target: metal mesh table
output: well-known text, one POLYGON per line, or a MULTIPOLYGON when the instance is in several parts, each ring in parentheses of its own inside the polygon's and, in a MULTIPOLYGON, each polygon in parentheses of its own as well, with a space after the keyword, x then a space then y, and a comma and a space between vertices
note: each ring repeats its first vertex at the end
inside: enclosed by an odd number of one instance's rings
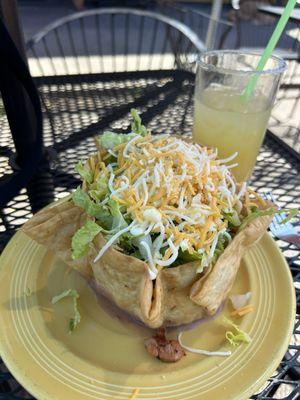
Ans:
MULTIPOLYGON (((44 77, 36 78, 36 83, 39 89, 45 109, 44 120, 45 145, 50 149, 51 161, 49 170, 42 170, 31 186, 25 189, 2 210, 0 216, 0 252, 4 247, 9 239, 21 225, 31 217, 33 211, 55 199, 61 198, 74 189, 79 183, 78 177, 74 172, 74 167, 79 158, 86 159, 95 149, 93 137, 108 128, 127 131, 129 127, 129 112, 131 107, 137 107, 141 114, 144 123, 154 132, 162 132, 182 134, 191 134, 193 103, 192 105, 194 77, 192 73, 180 70, 167 70, 163 71, 130 72, 44 77), (27 194, 30 193, 31 205, 27 194)), ((259 156, 252 180, 252 185, 259 191, 272 191, 278 198, 280 205, 288 206, 292 204, 300 206, 300 164, 295 156, 269 136, 267 136, 259 156)), ((252 398, 262 400, 278 398, 291 400, 297 398, 300 390, 300 366, 299 362, 300 350, 300 252, 293 246, 280 241, 278 243, 289 263, 295 284, 297 299, 297 316, 293 338, 285 357, 274 374, 260 391, 252 398)), ((0 361, 0 399, 15 399, 31 398, 18 384, 0 361)), ((0 174, 9 171, 9 156, 14 150, 5 114, 0 114, 0 174)))

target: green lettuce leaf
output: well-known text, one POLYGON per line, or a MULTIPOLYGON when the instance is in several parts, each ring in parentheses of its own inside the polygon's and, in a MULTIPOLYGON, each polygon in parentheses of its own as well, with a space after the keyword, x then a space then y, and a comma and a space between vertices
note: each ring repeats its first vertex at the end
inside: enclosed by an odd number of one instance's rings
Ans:
MULTIPOLYGON (((178 252, 178 256, 174 263, 171 264, 168 268, 174 267, 187 263, 195 261, 199 261, 199 267, 197 272, 202 272, 203 268, 201 268, 201 263, 203 256, 197 252, 195 251, 191 253, 190 254, 187 250, 183 251, 182 249, 179 249, 178 252)), ((164 248, 159 252, 161 252, 163 256, 165 252, 165 248, 164 248)))
POLYGON ((139 135, 143 136, 147 135, 147 130, 145 126, 141 124, 141 119, 136 109, 131 109, 131 115, 133 119, 133 121, 131 125, 132 132, 139 135))
POLYGON ((144 136, 147 134, 147 130, 145 126, 141 124, 141 119, 136 109, 131 109, 131 114, 133 121, 131 125, 132 132, 127 134, 121 133, 117 133, 110 131, 106 131, 96 139, 101 147, 107 150, 113 150, 117 146, 130 140, 135 136, 140 135, 144 136))
POLYGON ((294 218, 299 215, 299 210, 297 209, 283 209, 278 211, 279 213, 284 212, 288 214, 287 217, 282 220, 280 224, 283 224, 294 218))
POLYGON ((140 259, 140 260, 144 260, 139 250, 137 248, 133 253, 129 253, 129 255, 131 255, 133 257, 140 259))
POLYGON ((133 257, 142 258, 141 257, 139 250, 134 246, 133 242, 134 236, 129 233, 131 232, 126 232, 119 238, 118 245, 123 251, 125 254, 135 256, 133 257), (137 254, 139 254, 139 256, 137 257, 137 254))
POLYGON ((283 224, 298 215, 299 211, 300 210, 294 209, 284 209, 276 210, 275 208, 271 208, 264 210, 260 210, 256 208, 252 211, 253 212, 244 218, 241 225, 240 226, 238 231, 240 231, 243 229, 250 223, 254 220, 259 217, 266 216, 273 216, 276 214, 284 213, 288 214, 286 218, 280 223, 283 224))
POLYGON ((90 198, 88 194, 84 192, 78 187, 74 193, 73 192, 72 199, 74 204, 81 208, 85 210, 88 215, 94 217, 99 221, 101 226, 105 229, 110 229, 112 224, 113 218, 108 209, 108 207, 101 205, 97 204, 90 198))
POLYGON ((65 298, 71 297, 73 300, 74 316, 70 318, 69 325, 69 333, 72 333, 76 328, 80 322, 81 320, 81 316, 78 309, 78 305, 77 301, 79 297, 77 290, 73 289, 67 289, 60 294, 53 297, 51 301, 52 305, 60 301, 65 298))
POLYGON ((103 207, 97 204, 93 201, 90 198, 88 194, 78 187, 72 196, 72 199, 75 205, 85 210, 87 214, 91 216, 96 218, 101 216, 103 209, 103 207))
POLYGON ((81 316, 77 309, 75 309, 75 302, 74 305, 74 309, 75 313, 73 318, 70 318, 69 325, 69 333, 72 333, 76 327, 77 327, 81 320, 81 316))
POLYGON ((112 223, 111 230, 116 231, 124 228, 129 225, 128 224, 124 218, 122 214, 120 209, 121 207, 117 201, 113 200, 109 200, 108 205, 110 212, 113 217, 112 223))
POLYGON ((94 217, 100 225, 104 233, 109 234, 114 234, 119 230, 125 228, 128 224, 123 215, 121 211, 121 207, 117 201, 110 199, 106 205, 101 205, 96 203, 90 198, 88 194, 84 192, 79 188, 73 193, 73 200, 74 204, 84 209, 88 215, 94 217))
POLYGON ((110 131, 106 131, 101 135, 97 138, 97 139, 101 147, 102 147, 107 150, 109 149, 112 150, 117 146, 123 143, 125 143, 132 139, 137 134, 135 133, 124 134, 120 133, 115 133, 110 131))
POLYGON ((230 241, 230 239, 226 236, 222 234, 219 237, 215 251, 213 257, 212 261, 214 265, 221 254, 222 254, 229 243, 230 241))
POLYGON ((226 331, 225 336, 231 345, 235 347, 239 345, 243 342, 248 343, 250 343, 252 339, 251 338, 247 333, 242 330, 235 324, 229 319, 225 317, 223 317, 223 322, 226 327, 229 327, 233 329, 233 331, 226 331))
POLYGON ((75 167, 75 171, 81 176, 82 180, 87 182, 87 183, 91 184, 93 180, 93 175, 91 171, 86 169, 85 168, 82 161, 80 161, 75 167))
POLYGON ((54 304, 65 298, 70 297, 74 297, 78 298, 79 297, 78 292, 74 289, 68 289, 57 295, 52 298, 51 303, 54 304))
POLYGON ((85 255, 88 250, 90 243, 95 237, 102 229, 98 224, 90 220, 89 220, 73 235, 71 244, 72 252, 72 258, 77 259, 81 258, 85 255))
POLYGON ((98 190, 96 189, 92 189, 88 191, 88 194, 93 201, 96 202, 100 202, 105 198, 106 192, 101 190, 102 189, 98 190))
POLYGON ((225 220, 226 219, 229 223, 229 224, 235 227, 237 227, 241 225, 241 221, 236 210, 232 210, 234 211, 231 213, 224 213, 223 215, 225 220))
MULTIPOLYGON (((202 262, 203 258, 203 254, 200 254, 196 251, 189 253, 188 251, 184 251, 180 249, 179 248, 178 256, 176 260, 171 266, 172 267, 195 261, 199 261, 200 263, 199 267, 197 270, 198 273, 201 273, 205 267, 204 266, 202 262)), ((228 239, 223 235, 220 235, 218 241, 212 261, 213 264, 217 261, 218 257, 222 254, 226 247, 228 243, 228 239)))
POLYGON ((90 187, 90 189, 88 192, 89 195, 96 203, 101 201, 105 198, 109 191, 108 186, 107 180, 106 176, 102 175, 100 175, 97 179, 97 181, 93 183, 90 187))
MULTIPOLYGON (((176 265, 179 265, 194 261, 201 261, 202 257, 203 256, 196 251, 190 253, 186 250, 184 251, 180 249, 179 248, 178 255, 178 256, 175 262, 179 264, 176 265)), ((174 266, 173 263, 172 266, 174 266)))

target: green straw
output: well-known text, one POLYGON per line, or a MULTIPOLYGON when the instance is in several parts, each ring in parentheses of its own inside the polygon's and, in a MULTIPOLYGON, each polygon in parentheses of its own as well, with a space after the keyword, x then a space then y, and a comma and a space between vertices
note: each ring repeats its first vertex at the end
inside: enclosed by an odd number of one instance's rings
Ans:
MULTIPOLYGON (((298 0, 289 0, 284 10, 268 43, 264 51, 256 68, 256 71, 263 71, 264 68, 273 51, 277 44, 284 29, 295 6, 298 0)), ((252 93, 258 79, 259 75, 255 73, 250 80, 245 90, 245 95, 248 100, 252 93)))

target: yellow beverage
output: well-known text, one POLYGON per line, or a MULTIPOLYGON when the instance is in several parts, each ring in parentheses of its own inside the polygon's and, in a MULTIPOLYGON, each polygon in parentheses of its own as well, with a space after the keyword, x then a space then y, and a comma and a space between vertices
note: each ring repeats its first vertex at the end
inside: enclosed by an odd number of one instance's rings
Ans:
POLYGON ((194 118, 193 137, 195 141, 201 144, 216 147, 220 158, 227 158, 235 152, 239 153, 236 158, 230 163, 238 163, 238 166, 233 168, 232 171, 238 182, 246 181, 250 176, 255 164, 257 155, 264 137, 271 110, 265 97, 261 95, 252 97, 249 101, 245 102, 241 95, 233 93, 231 89, 217 88, 204 90, 199 94, 195 94, 195 105, 194 118))

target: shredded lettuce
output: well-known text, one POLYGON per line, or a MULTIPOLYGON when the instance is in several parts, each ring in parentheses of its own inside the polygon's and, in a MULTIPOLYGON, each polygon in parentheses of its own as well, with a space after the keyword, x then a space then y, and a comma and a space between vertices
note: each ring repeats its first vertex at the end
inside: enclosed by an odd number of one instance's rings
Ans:
POLYGON ((106 191, 104 191, 100 190, 92 189, 88 191, 88 196, 89 194, 90 198, 96 202, 101 202, 106 196, 106 191))
POLYGON ((105 131, 103 134, 98 137, 98 141, 101 147, 102 147, 107 150, 112 150, 117 146, 123 143, 125 143, 132 139, 137 133, 133 132, 128 134, 116 133, 109 131, 105 131))
POLYGON ((198 261, 202 259, 202 255, 195 251, 191 253, 185 250, 186 251, 179 250, 178 258, 180 258, 183 262, 181 263, 185 263, 194 261, 198 261))
POLYGON ((238 211, 234 210, 230 213, 224 213, 223 215, 225 220, 226 219, 232 226, 236 227, 240 226, 241 222, 237 212, 238 211))
MULTIPOLYGON (((139 252, 133 244, 132 241, 134 237, 129 233, 131 232, 126 232, 119 238, 118 243, 118 244, 125 254, 130 255, 134 255, 135 257, 135 254, 139 253, 139 252)), ((141 257, 136 257, 139 258, 141 257)))
POLYGON ((248 343, 250 343, 252 339, 251 338, 247 333, 242 330, 235 324, 229 319, 225 317, 223 317, 223 324, 227 327, 229 327, 233 329, 233 331, 226 331, 225 336, 231 345, 235 347, 239 345, 243 342, 248 343))
POLYGON ((93 175, 91 171, 86 169, 85 168, 82 161, 80 161, 75 167, 75 171, 80 175, 83 181, 85 181, 90 184, 93 180, 93 175))
POLYGON ((229 233, 228 232, 225 234, 220 234, 219 237, 217 244, 212 260, 212 261, 214 265, 221 254, 222 254, 227 246, 230 242, 231 241, 230 237, 231 237, 229 233))
POLYGON ((138 248, 139 252, 144 260, 146 260, 148 259, 148 255, 146 251, 144 245, 143 247, 142 242, 145 242, 148 246, 150 250, 151 254, 153 254, 153 245, 150 233, 146 235, 144 235, 133 237, 132 240, 132 244, 138 248))
POLYGON ((117 133, 110 131, 106 131, 101 135, 97 139, 100 146, 107 150, 113 150, 117 146, 123 143, 127 142, 137 135, 145 136, 147 134, 147 130, 145 126, 141 122, 141 118, 140 118, 136 109, 131 109, 131 114, 133 121, 131 125, 132 132, 127 134, 121 133, 117 133))
POLYGON ((52 304, 54 304, 67 297, 79 297, 78 292, 74 289, 67 289, 58 295, 54 296, 51 301, 52 304))
POLYGON ((89 196, 96 202, 99 202, 103 200, 107 195, 109 191, 108 186, 107 179, 104 175, 99 175, 99 176, 96 182, 95 182, 90 186, 90 190, 88 192, 89 196))
POLYGON ((247 333, 243 331, 237 332, 239 333, 234 333, 231 331, 227 331, 225 335, 226 338, 232 346, 236 347, 237 346, 243 342, 250 343, 251 341, 251 339, 247 333))
POLYGON ((32 288, 27 287, 25 291, 24 290, 24 294, 26 297, 30 297, 33 293, 31 289, 32 288))
POLYGON ((286 213, 288 214, 286 218, 280 223, 283 224, 293 218, 297 215, 299 211, 296 209, 282 209, 278 210, 274 208, 264 209, 266 210, 260 210, 256 208, 254 208, 252 212, 248 216, 244 218, 241 225, 240 226, 238 231, 240 231, 243 229, 250 223, 254 220, 259 217, 266 216, 274 216, 275 214, 286 213))
POLYGON ((124 218, 122 213, 120 209, 121 207, 117 201, 113 200, 109 200, 108 205, 110 212, 113 218, 112 221, 111 231, 117 231, 126 227, 128 224, 124 218))
MULTIPOLYGON (((197 273, 202 273, 204 269, 204 268, 208 266, 206 263, 206 259, 203 254, 200 254, 196 251, 191 252, 191 253, 186 250, 184 251, 180 249, 179 248, 178 256, 176 260, 173 264, 170 265, 170 267, 174 267, 183 264, 195 261, 199 261, 200 264, 197 270, 197 273)), ((220 234, 216 248, 212 259, 212 262, 214 265, 220 255, 222 254, 226 247, 228 243, 228 238, 224 235, 220 234)))
POLYGON ((51 301, 52 304, 54 304, 65 298, 71 297, 73 300, 74 316, 70 318, 69 325, 69 333, 72 333, 76 328, 80 322, 81 320, 81 316, 79 312, 78 307, 77 301, 79 297, 77 290, 73 289, 67 289, 60 294, 53 297, 51 301))
POLYGON ((284 218, 281 222, 281 224, 283 224, 294 218, 299 215, 299 210, 297 209, 283 209, 285 210, 280 210, 277 212, 281 213, 279 212, 284 212, 288 214, 286 218, 284 218))
POLYGON ((73 235, 71 244, 72 250, 72 258, 77 259, 81 258, 85 255, 88 250, 90 243, 95 237, 102 229, 98 224, 90 220, 89 220, 73 235))
POLYGON ((85 193, 79 186, 73 194, 72 199, 74 203, 74 204, 83 209, 87 212, 88 215, 95 217, 101 216, 102 210, 102 206, 100 206, 91 200, 87 193, 85 193))
POLYGON ((143 136, 147 135, 147 130, 145 126, 141 124, 141 119, 136 109, 131 109, 131 115, 133 119, 133 121, 131 125, 132 132, 139 135, 143 136))
POLYGON ((132 253, 129 253, 130 256, 137 258, 144 261, 144 259, 141 254, 139 250, 138 249, 136 250, 132 253))
POLYGON ((123 215, 120 204, 116 201, 112 199, 109 200, 106 205, 97 204, 90 198, 88 194, 84 192, 79 188, 73 193, 73 200, 76 205, 84 209, 88 215, 96 218, 97 223, 92 221, 87 221, 85 225, 78 230, 74 235, 72 239, 72 255, 73 259, 78 259, 82 257, 88 249, 89 244, 101 230, 106 236, 106 240, 110 240, 108 239, 122 229, 126 228, 128 224, 123 215))
POLYGON ((89 197, 90 196, 78 187, 74 193, 73 193, 72 197, 74 204, 81 208, 85 210, 88 215, 94 217, 99 221, 101 226, 105 229, 110 229, 112 222, 113 218, 110 213, 107 207, 96 203, 89 197))
POLYGON ((201 262, 202 256, 202 254, 200 254, 196 251, 190 253, 186 250, 182 251, 184 250, 179 249, 178 252, 178 256, 176 260, 173 264, 170 265, 170 267, 173 267, 187 263, 195 261, 197 261, 201 262))
POLYGON ((146 259, 142 257, 146 256, 145 249, 141 244, 141 241, 145 241, 149 246, 151 249, 153 253, 154 251, 152 242, 152 238, 156 236, 155 235, 151 235, 149 234, 145 236, 146 235, 135 236, 130 233, 131 232, 126 232, 118 239, 118 243, 121 248, 124 252, 125 254, 130 255, 139 259, 146 259))

